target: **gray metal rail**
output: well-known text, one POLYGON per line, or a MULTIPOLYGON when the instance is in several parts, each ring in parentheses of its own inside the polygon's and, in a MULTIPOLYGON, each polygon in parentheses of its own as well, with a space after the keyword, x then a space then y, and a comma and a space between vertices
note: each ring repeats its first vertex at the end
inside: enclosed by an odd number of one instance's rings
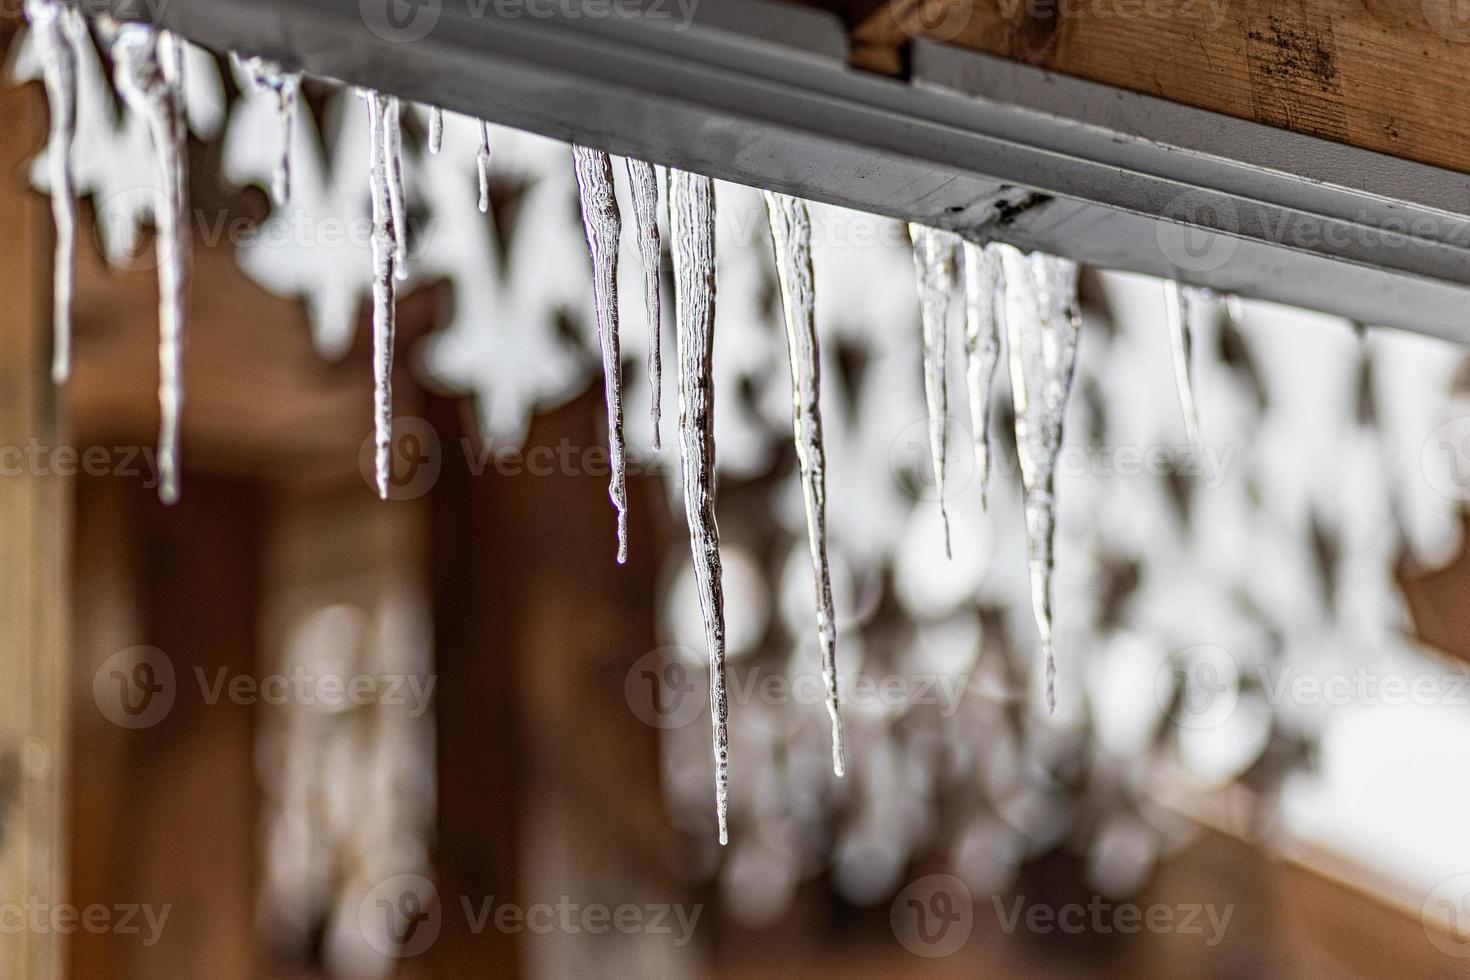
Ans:
MULTIPOLYGON (((500 0, 170 0, 159 7, 156 21, 209 48, 264 55, 301 69, 551 136, 752 185, 1063 254, 1093 265, 1179 278, 1190 283, 1470 342, 1470 177, 941 46, 915 43, 907 81, 879 77, 848 68, 842 25, 818 11, 753 0, 500 0)), ((141 0, 107 0, 123 18, 147 19, 150 5, 141 0)))

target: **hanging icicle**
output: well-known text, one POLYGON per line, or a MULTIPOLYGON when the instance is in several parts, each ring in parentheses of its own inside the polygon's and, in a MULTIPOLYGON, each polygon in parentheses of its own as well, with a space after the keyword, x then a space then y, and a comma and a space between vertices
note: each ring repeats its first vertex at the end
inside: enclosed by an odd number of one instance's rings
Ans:
POLYGON ((662 253, 657 217, 659 191, 657 174, 653 165, 630 157, 625 159, 632 189, 639 254, 645 273, 645 305, 647 313, 649 334, 648 366, 651 388, 652 447, 656 451, 661 450, 661 273, 662 253))
POLYGON ((808 207, 804 201, 769 191, 763 193, 769 218, 782 298, 792 377, 794 439, 802 483, 816 593, 817 621, 827 707, 832 725, 832 756, 834 773, 841 778, 845 772, 845 745, 840 713, 836 666, 836 626, 828 562, 825 511, 825 455, 820 407, 820 378, 819 345, 815 319, 815 293, 811 246, 812 230, 808 207))
POLYGON ((286 72, 279 64, 259 57, 242 58, 237 55, 232 55, 240 69, 248 78, 256 91, 273 95, 277 101, 277 111, 280 152, 272 183, 272 201, 278 207, 282 207, 289 201, 291 180, 291 151, 296 110, 301 82, 301 72, 286 72))
POLYGON ((406 212, 401 125, 401 104, 399 98, 389 96, 385 119, 389 175, 389 197, 392 214, 394 257, 394 276, 399 280, 406 280, 408 275, 407 255, 408 227, 406 212))
POLYGON ((74 273, 74 250, 76 218, 75 190, 71 160, 77 117, 79 45, 89 42, 86 26, 77 8, 62 0, 26 0, 25 8, 48 99, 50 121, 47 154, 48 179, 55 234, 53 281, 53 344, 52 379, 60 385, 69 379, 71 358, 71 313, 74 273))
POLYGON ((1174 280, 1165 280, 1163 286, 1170 345, 1177 390, 1183 415, 1188 439, 1192 447, 1200 447, 1200 431, 1193 383, 1192 360, 1192 342, 1189 321, 1188 297, 1179 283, 1174 280))
POLYGON ((676 170, 669 170, 670 231, 675 280, 679 406, 679 438, 685 507, 710 663, 710 689, 719 837, 721 844, 728 843, 728 704, 725 670, 725 623, 718 527, 714 514, 715 492, 714 398, 712 352, 715 313, 714 192, 712 179, 676 170))
POLYGON ((159 347, 161 424, 158 449, 161 500, 170 504, 177 501, 179 492, 179 428, 183 394, 182 356, 189 257, 189 239, 186 140, 183 85, 183 41, 168 32, 130 23, 120 26, 111 46, 117 89, 130 110, 145 121, 159 166, 162 190, 154 209, 159 267, 160 343, 159 347))
POLYGON ((430 107, 430 119, 428 149, 431 154, 436 155, 440 152, 442 148, 444 121, 444 114, 442 108, 436 107, 430 107))
POLYGON ((982 507, 988 507, 988 489, 990 469, 990 446, 988 432, 988 406, 1000 349, 1000 317, 1003 289, 999 259, 992 248, 967 241, 964 245, 966 316, 965 348, 967 360, 967 378, 975 456, 981 489, 982 507))
POLYGON ((379 497, 388 498, 391 473, 392 404, 392 377, 395 330, 395 267, 399 234, 393 205, 389 123, 391 98, 365 88, 359 92, 367 105, 369 116, 370 146, 369 172, 373 222, 372 243, 373 267, 373 352, 375 391, 375 476, 379 497))
POLYGON ((490 206, 490 173, 491 153, 489 124, 482 121, 479 123, 480 137, 480 143, 477 154, 477 165, 479 185, 479 210, 483 213, 488 213, 490 206))
POLYGON ((1051 588, 1054 553, 1055 504, 1054 485, 1056 463, 1061 446, 1064 418, 1071 385, 1080 324, 1076 300, 1077 266, 1072 261, 1039 253, 1025 255, 1010 246, 997 246, 1003 265, 1005 285, 1005 319, 1015 419, 1017 452, 1023 484, 1025 518, 1033 610, 1041 638, 1046 672, 1047 709, 1055 710, 1055 672, 1051 588))
POLYGON ((909 233, 914 249, 917 285, 921 306, 925 392, 928 411, 930 445, 943 528, 946 557, 952 557, 950 535, 945 498, 946 478, 948 392, 947 387, 947 321, 950 295, 956 285, 956 263, 959 241, 953 234, 910 222, 909 233))
POLYGON ((627 508, 618 307, 617 267, 621 230, 621 217, 615 196, 611 160, 607 152, 574 145, 572 149, 584 227, 592 261, 595 315, 599 345, 603 363, 605 396, 607 405, 611 471, 610 496, 617 510, 618 564, 627 561, 627 508))

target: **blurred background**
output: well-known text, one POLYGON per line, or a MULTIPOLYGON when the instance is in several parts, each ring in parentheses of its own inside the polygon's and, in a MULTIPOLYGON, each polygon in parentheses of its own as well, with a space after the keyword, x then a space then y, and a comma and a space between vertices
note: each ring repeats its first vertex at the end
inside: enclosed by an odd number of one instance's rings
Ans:
POLYGON ((426 150, 427 110, 405 110, 410 278, 399 299, 392 500, 372 492, 366 108, 344 87, 308 82, 293 137, 294 196, 273 210, 267 193, 277 154, 274 99, 251 91, 226 60, 192 49, 188 69, 193 252, 180 504, 157 501, 157 288, 147 207, 157 179, 142 124, 121 113, 102 56, 81 66, 75 376, 59 391, 39 381, 49 357, 52 236, 42 161, 47 116, 33 58, 12 24, 5 35, 13 85, 0 94, 0 203, 9 296, 0 321, 0 500, 14 638, 0 649, 7 676, 61 675, 59 701, 9 682, 0 717, 0 840, 9 870, 54 852, 66 902, 0 894, 0 942, 56 942, 73 977, 839 976, 1463 976, 1470 953, 1470 841, 1462 831, 1470 741, 1470 560, 1465 557, 1464 502, 1470 498, 1470 401, 1464 351, 1438 341, 1235 298, 1188 293, 1203 443, 1185 438, 1158 280, 1083 270, 1082 339, 1057 484, 1057 712, 1046 713, 1027 580, 1010 395, 1002 370, 988 410, 997 459, 983 507, 953 304, 947 506, 955 548, 947 561, 928 446, 912 253, 898 222, 817 205, 813 210, 831 544, 849 773, 832 776, 775 268, 758 190, 719 183, 716 436, 730 664, 731 843, 716 842, 705 651, 680 495, 672 290, 665 254, 663 451, 653 447, 641 265, 626 234, 621 267, 631 551, 618 567, 588 261, 568 146, 495 126, 489 213, 476 209, 478 123, 449 115, 441 154, 426 150), (62 769, 51 818, 15 808, 20 783, 62 769), (23 734, 49 725, 64 733, 64 761, 23 734), (27 609, 15 599, 39 581, 47 603, 27 609))

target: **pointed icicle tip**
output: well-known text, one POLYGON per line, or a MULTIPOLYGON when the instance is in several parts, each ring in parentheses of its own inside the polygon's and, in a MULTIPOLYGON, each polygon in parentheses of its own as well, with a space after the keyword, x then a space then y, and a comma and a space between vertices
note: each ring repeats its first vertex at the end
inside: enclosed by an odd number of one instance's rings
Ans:
POLYGON ((602 357, 611 467, 609 494, 617 513, 617 560, 620 565, 626 563, 628 546, 625 443, 624 438, 617 269, 621 231, 621 214, 616 200, 611 159, 605 151, 573 145, 574 166, 585 232, 593 268, 593 291, 598 342, 602 357))
POLYGON ((679 404, 678 436, 683 480, 683 497, 689 530, 693 564, 710 663, 710 693, 717 810, 722 844, 727 842, 729 753, 724 600, 718 529, 714 511, 716 494, 712 347, 715 318, 715 203, 712 179, 671 169, 669 192, 670 239, 674 267, 679 404))
POLYGON ((818 635, 827 706, 832 728, 832 756, 834 773, 840 777, 845 773, 845 751, 836 672, 836 624, 828 558, 825 504, 825 452, 820 405, 820 351, 815 315, 815 279, 812 258, 812 225, 808 205, 797 198, 767 191, 764 195, 773 242, 787 338, 792 384, 794 446, 801 479, 815 589, 818 635))
POLYGON ((1190 448, 1197 449, 1201 446, 1200 428, 1193 380, 1192 359, 1192 338, 1189 320, 1188 295, 1177 280, 1165 280, 1163 286, 1168 334, 1177 391, 1190 448))
POLYGON ((939 503, 946 558, 952 558, 951 538, 946 503, 946 460, 948 447, 947 324, 950 296, 956 286, 956 257, 960 240, 954 234, 911 222, 908 227, 913 248, 918 295, 920 300, 925 394, 928 413, 929 441, 939 503))

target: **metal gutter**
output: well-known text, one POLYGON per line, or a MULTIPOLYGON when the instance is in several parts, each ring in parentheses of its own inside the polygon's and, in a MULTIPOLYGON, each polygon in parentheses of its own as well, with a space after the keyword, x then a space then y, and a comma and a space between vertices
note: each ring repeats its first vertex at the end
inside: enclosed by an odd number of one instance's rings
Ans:
MULTIPOLYGON (((895 80, 848 68, 842 24, 819 10, 756 0, 475 0, 171 0, 160 5, 156 21, 209 48, 264 55, 300 69, 558 138, 808 198, 1056 252, 1098 266, 1178 278, 1194 284, 1470 342, 1470 177, 952 48, 915 42, 909 80, 895 80)), ((107 0, 121 17, 148 19, 144 0, 107 0)))

